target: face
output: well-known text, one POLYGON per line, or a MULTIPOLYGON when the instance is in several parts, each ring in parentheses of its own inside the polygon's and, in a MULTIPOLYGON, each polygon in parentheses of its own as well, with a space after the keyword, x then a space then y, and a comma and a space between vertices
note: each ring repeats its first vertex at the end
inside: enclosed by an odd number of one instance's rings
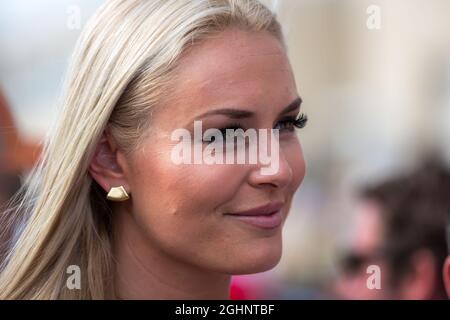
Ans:
POLYGON ((377 254, 381 244, 383 235, 380 207, 375 203, 371 201, 364 201, 358 205, 354 227, 354 232, 350 248, 350 252, 346 259, 343 272, 336 283, 336 290, 339 297, 343 299, 361 299, 365 300, 372 299, 389 299, 387 287, 385 282, 388 270, 384 262, 377 254), (370 265, 375 265, 379 266, 381 273, 380 289, 369 288, 367 284, 368 279, 374 274, 371 270, 368 274, 367 269, 370 265))
MULTIPOLYGON (((282 244, 281 231, 290 207, 292 197, 305 176, 305 165, 301 147, 296 132, 288 119, 295 119, 299 112, 299 106, 283 113, 292 102, 299 98, 293 74, 285 52, 278 40, 268 33, 250 33, 234 29, 230 29, 192 48, 183 56, 177 69, 177 76, 169 97, 152 113, 151 126, 140 147, 129 156, 127 178, 132 196, 132 214, 148 241, 148 245, 155 247, 158 251, 199 268, 229 274, 240 274, 260 272, 272 268, 280 260, 282 244), (201 119, 203 131, 212 128, 279 129, 279 167, 277 173, 270 175, 261 174, 261 164, 175 164, 171 158, 172 150, 180 141, 172 141, 171 134, 178 129, 186 129, 193 134, 194 119, 201 119), (245 215, 240 213, 267 205, 266 211, 257 210, 250 214, 269 214, 278 209, 278 213, 266 217, 245 215), (239 113, 215 112, 224 109, 236 109, 239 113), (279 214, 280 225, 275 222, 279 214)), ((205 142, 195 140, 193 144, 206 148, 205 142)))

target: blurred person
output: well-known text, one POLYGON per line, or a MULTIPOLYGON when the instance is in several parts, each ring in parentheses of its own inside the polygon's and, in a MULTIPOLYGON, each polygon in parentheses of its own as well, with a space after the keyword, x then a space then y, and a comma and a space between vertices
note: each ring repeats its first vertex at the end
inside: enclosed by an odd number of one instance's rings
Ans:
POLYGON ((336 282, 335 289, 339 299, 445 299, 446 295, 442 279, 442 271, 446 255, 445 217, 450 208, 450 171, 437 160, 428 160, 420 169, 408 175, 391 179, 378 185, 368 188, 363 192, 357 213, 355 225, 355 232, 349 252, 342 259, 342 272, 336 282), (373 273, 368 267, 372 265, 379 267, 381 288, 369 288, 368 279, 373 273))
POLYGON ((282 228, 288 214, 293 196, 305 176, 305 163, 296 130, 306 125, 306 117, 299 115, 301 102, 288 58, 280 25, 273 13, 256 0, 173 0, 133 1, 113 0, 105 3, 88 23, 78 42, 68 78, 63 111, 45 147, 42 159, 27 181, 27 188, 17 206, 8 213, 15 230, 8 257, 2 265, 0 276, 0 299, 228 299, 231 275, 258 273, 273 268, 280 260, 282 249, 282 228), (194 119, 201 119, 205 128, 216 129, 214 139, 191 140, 188 145, 202 150, 227 133, 227 129, 279 129, 279 168, 272 174, 262 174, 262 163, 230 165, 218 164, 175 164, 170 156, 176 144, 171 137, 180 128, 192 133, 194 119), (79 269, 80 285, 68 287, 68 270, 79 269))

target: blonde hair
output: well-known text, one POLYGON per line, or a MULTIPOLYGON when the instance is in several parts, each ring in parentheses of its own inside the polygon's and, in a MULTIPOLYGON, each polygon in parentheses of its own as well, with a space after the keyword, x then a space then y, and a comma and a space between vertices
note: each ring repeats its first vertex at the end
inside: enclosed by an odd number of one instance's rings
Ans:
POLYGON ((105 193, 88 173, 89 164, 103 132, 108 128, 120 147, 126 152, 130 152, 139 145, 139 139, 149 125, 150 111, 161 102, 173 79, 176 63, 184 52, 194 44, 231 26, 235 26, 249 31, 269 31, 284 44, 280 26, 272 12, 256 0, 113 0, 105 3, 88 23, 81 35, 75 50, 64 91, 62 113, 46 142, 41 160, 29 176, 14 205, 5 212, 2 227, 10 239, 5 257, 0 270, 0 299, 104 299, 110 297, 114 266, 111 248, 111 208, 105 199, 105 193), (72 264, 81 268, 81 290, 70 290, 66 287, 67 275, 66 270, 72 264))

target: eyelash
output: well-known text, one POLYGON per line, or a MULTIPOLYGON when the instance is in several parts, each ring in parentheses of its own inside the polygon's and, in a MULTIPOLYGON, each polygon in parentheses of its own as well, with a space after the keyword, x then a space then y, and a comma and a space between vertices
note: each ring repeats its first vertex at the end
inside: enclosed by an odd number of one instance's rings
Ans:
POLYGON ((282 123, 287 124, 290 126, 292 126, 287 129, 289 131, 293 131, 295 128, 300 129, 304 128, 306 125, 308 121, 308 118, 306 114, 301 114, 298 118, 294 117, 292 117, 286 118, 280 121, 282 123))
MULTIPOLYGON (((300 116, 296 117, 288 117, 283 119, 278 122, 288 126, 287 128, 281 128, 280 131, 285 131, 291 132, 295 130, 295 128, 300 129, 304 128, 308 122, 308 118, 306 114, 301 114, 300 116)), ((246 130, 243 127, 240 123, 232 123, 226 127, 220 128, 217 130, 221 131, 223 136, 225 137, 226 135, 226 130, 229 129, 235 130, 240 129, 246 130)), ((210 141, 206 141, 204 142, 208 142, 210 141)))

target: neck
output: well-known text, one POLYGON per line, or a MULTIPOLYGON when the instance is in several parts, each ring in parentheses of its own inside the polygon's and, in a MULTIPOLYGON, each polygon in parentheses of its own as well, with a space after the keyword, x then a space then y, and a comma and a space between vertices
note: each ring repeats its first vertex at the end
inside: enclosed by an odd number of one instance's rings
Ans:
POLYGON ((175 299, 179 300, 198 299, 229 299, 230 276, 209 271, 176 259, 161 248, 157 248, 145 234, 144 230, 137 224, 134 218, 126 208, 119 206, 114 213, 114 241, 113 248, 116 265, 114 282, 115 292, 115 298, 122 299, 175 299))

